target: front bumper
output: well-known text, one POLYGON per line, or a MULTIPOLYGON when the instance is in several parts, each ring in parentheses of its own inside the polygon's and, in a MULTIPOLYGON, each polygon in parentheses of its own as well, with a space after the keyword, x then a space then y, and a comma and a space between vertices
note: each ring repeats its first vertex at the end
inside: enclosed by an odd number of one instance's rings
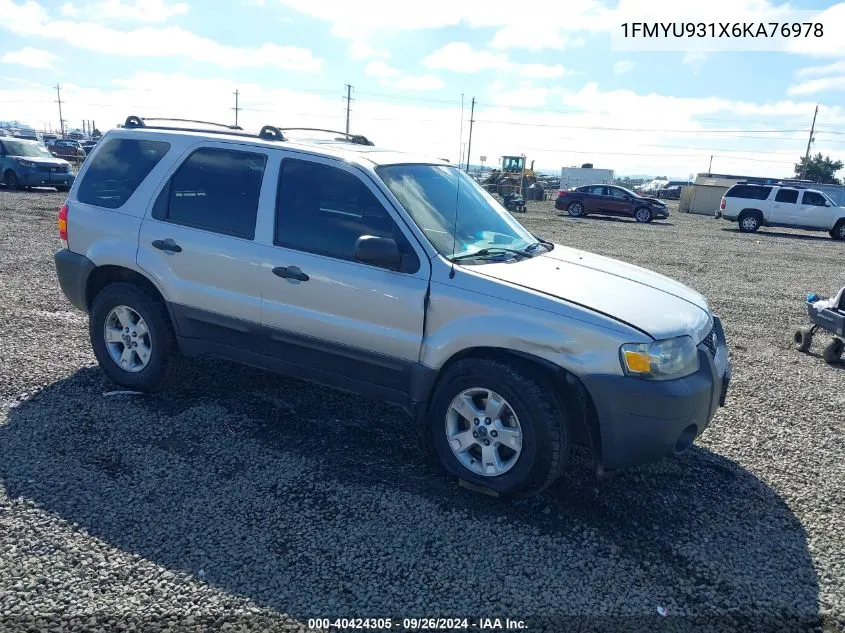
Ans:
POLYGON ((598 419, 601 443, 601 462, 605 469, 611 470, 633 466, 652 461, 685 450, 707 427, 720 406, 724 406, 732 370, 725 337, 720 320, 714 316, 715 355, 703 343, 699 345, 700 368, 698 372, 685 378, 668 381, 652 381, 620 376, 599 375, 583 377, 582 381, 594 403, 598 419))
POLYGON ((18 180, 21 185, 28 186, 65 186, 69 187, 74 183, 75 175, 71 172, 59 172, 45 171, 29 169, 25 170, 17 170, 18 180))

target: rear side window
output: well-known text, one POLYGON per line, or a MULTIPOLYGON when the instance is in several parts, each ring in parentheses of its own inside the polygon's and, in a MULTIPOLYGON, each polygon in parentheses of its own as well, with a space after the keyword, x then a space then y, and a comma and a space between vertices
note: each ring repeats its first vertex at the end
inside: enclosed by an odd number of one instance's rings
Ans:
POLYGON ((156 202, 153 212, 154 218, 177 224, 250 240, 254 238, 258 206, 266 159, 264 154, 242 151, 205 148, 196 151, 178 168, 156 202))
POLYGON ((797 203, 798 197, 798 190, 782 189, 776 194, 775 201, 778 202, 788 203, 792 204, 797 203))
POLYGON ((807 205, 818 206, 825 206, 827 202, 824 197, 820 194, 816 192, 808 191, 803 193, 803 204, 807 205))
POLYGON ((771 187, 748 185, 735 185, 729 189, 725 195, 725 197, 732 198, 740 198, 762 200, 766 200, 771 192, 771 187))
POLYGON ((78 188, 77 199, 83 203, 116 210, 126 202, 170 148, 170 144, 166 142, 134 139, 111 139, 106 141, 93 158, 78 188))

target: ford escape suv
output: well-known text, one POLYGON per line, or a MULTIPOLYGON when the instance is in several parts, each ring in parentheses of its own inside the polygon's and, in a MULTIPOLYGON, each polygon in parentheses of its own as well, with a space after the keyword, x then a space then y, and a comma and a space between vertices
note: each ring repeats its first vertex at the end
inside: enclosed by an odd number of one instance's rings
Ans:
POLYGON ((257 136, 235 129, 159 124, 131 116, 123 127, 108 132, 84 164, 58 218, 62 247, 54 257, 60 286, 71 303, 88 313, 91 344, 102 369, 116 384, 151 392, 165 387, 182 357, 218 356, 396 403, 409 412, 408 430, 416 431, 449 472, 476 490, 503 496, 525 496, 543 489, 560 475, 574 443, 589 445, 600 469, 619 469, 687 450, 724 403, 732 371, 723 328, 703 297, 686 286, 639 267, 539 239, 524 228, 472 179, 447 162, 380 149, 363 137, 341 134, 296 140, 296 131, 265 126, 257 136))

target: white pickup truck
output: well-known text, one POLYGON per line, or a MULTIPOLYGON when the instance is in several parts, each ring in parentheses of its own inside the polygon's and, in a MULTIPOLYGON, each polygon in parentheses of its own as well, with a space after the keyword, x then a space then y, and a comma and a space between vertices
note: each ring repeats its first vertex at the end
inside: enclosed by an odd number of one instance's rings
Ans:
POLYGON ((824 192, 797 186, 764 185, 739 183, 730 188, 721 199, 720 208, 715 212, 715 217, 737 222, 741 232, 755 232, 762 226, 797 228, 812 231, 827 231, 833 239, 845 240, 845 207, 837 206, 824 192))

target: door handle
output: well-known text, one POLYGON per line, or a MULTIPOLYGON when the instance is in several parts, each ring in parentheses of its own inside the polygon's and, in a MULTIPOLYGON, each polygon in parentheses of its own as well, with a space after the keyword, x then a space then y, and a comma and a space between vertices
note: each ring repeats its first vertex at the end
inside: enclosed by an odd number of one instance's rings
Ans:
POLYGON ((277 267, 273 268, 272 273, 282 278, 292 279, 300 281, 307 281, 311 278, 296 266, 291 266, 287 267, 277 267))
POLYGON ((166 240, 155 240, 151 243, 153 247, 163 251, 169 252, 173 252, 177 253, 182 252, 182 248, 171 238, 167 238, 166 240))

